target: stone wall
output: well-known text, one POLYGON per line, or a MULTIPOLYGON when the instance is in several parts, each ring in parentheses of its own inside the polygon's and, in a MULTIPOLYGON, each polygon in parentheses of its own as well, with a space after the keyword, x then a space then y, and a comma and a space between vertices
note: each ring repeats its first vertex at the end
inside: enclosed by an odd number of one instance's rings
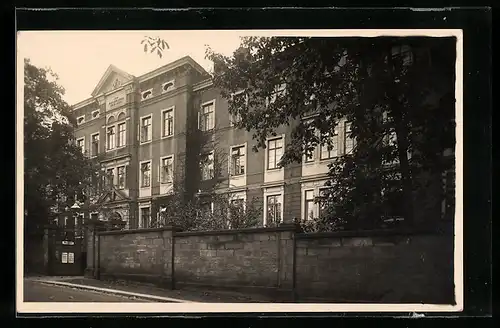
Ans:
POLYGON ((98 233, 94 256, 98 261, 98 276, 102 279, 121 279, 145 281, 172 288, 193 285, 217 288, 254 289, 286 296, 285 300, 344 302, 396 302, 450 304, 454 301, 453 268, 453 234, 412 234, 397 232, 372 232, 368 235, 349 233, 297 233, 294 225, 287 224, 276 228, 259 228, 228 231, 194 232, 179 232, 171 227, 166 228, 103 232, 98 233))
POLYGON ((191 284, 238 286, 244 287, 249 286, 271 288, 291 289, 292 283, 292 249, 291 245, 292 241, 292 232, 285 227, 284 229, 246 229, 235 232, 227 231, 197 233, 178 233, 175 237, 175 272, 176 282, 191 284))
POLYGON ((391 303, 407 302, 412 303, 449 303, 454 299, 453 270, 453 238, 440 235, 402 235, 364 236, 347 236, 338 234, 307 234, 297 235, 296 279, 297 293, 303 296, 318 297, 336 301, 353 302, 357 301, 391 303))

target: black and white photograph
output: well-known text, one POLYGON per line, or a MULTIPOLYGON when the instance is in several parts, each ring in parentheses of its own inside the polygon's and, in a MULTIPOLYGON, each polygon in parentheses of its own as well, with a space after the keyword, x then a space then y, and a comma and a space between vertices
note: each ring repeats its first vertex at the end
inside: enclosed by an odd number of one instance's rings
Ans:
POLYGON ((366 30, 58 30, 21 31, 17 33, 18 150, 23 161, 17 165, 18 211, 18 310, 32 313, 173 312, 359 311, 460 311, 463 307, 462 224, 462 30, 366 30))

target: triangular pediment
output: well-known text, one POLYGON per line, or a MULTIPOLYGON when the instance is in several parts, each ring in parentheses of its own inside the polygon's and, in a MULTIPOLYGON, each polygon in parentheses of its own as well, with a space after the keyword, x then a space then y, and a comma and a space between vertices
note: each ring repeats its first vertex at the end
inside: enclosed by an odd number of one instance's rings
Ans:
POLYGON ((125 84, 135 77, 131 75, 113 65, 110 65, 104 74, 92 93, 94 97, 100 94, 109 92, 115 89, 120 88, 124 84, 125 84))
POLYGON ((126 194, 124 194, 121 190, 115 189, 113 187, 113 189, 109 191, 102 195, 98 202, 101 204, 123 201, 125 200, 129 200, 129 199, 126 194))

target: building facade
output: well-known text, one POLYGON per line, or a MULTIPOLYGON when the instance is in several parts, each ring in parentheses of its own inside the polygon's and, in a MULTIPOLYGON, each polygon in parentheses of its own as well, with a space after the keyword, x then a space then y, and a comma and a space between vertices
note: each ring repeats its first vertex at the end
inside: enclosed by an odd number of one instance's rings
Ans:
MULTIPOLYGON (((287 127, 280 128, 277 136, 267 140, 267 148, 254 152, 251 132, 234 127, 234 118, 228 113, 228 103, 212 85, 209 74, 190 57, 185 57, 142 76, 135 77, 112 65, 106 71, 89 98, 73 106, 73 112, 76 119, 75 140, 88 157, 99 157, 115 188, 101 199, 112 212, 126 222, 128 228, 148 227, 150 217, 155 217, 173 189, 175 177, 181 176, 187 193, 203 195, 203 191, 217 183, 217 192, 230 193, 232 198, 246 200, 257 198, 263 207, 261 222, 266 223, 270 218, 287 221, 318 211, 312 197, 317 196, 326 178, 327 165, 336 155, 346 151, 343 125, 339 128, 338 147, 330 151, 317 148, 314 156, 301 163, 278 169, 277 164, 290 137, 291 128, 287 127), (220 167, 216 175, 213 157, 217 157, 220 167), (207 139, 200 143, 200 138, 207 139)), ((89 213, 96 216, 100 213, 89 213)))
MULTIPOLYGON (((203 197, 203 191, 216 185, 217 192, 228 193, 235 199, 248 200, 257 198, 263 208, 261 221, 264 225, 271 219, 285 222, 317 215, 320 209, 313 199, 319 195, 327 178, 328 164, 336 157, 352 150, 354 142, 349 136, 349 122, 340 122, 332 149, 318 146, 312 156, 303 159, 302 163, 292 164, 280 169, 277 165, 291 136, 291 127, 285 125, 277 131, 277 135, 268 139, 266 148, 253 153, 254 142, 251 132, 235 127, 233 123, 237 118, 231 116, 228 111, 228 103, 212 85, 209 74, 190 57, 185 57, 138 77, 133 76, 112 65, 106 71, 89 98, 73 106, 73 112, 77 122, 75 137, 77 143, 89 157, 98 157, 108 173, 113 189, 100 199, 119 218, 126 222, 126 228, 148 228, 152 218, 156 217, 172 191, 175 183, 182 184, 187 194, 203 197)), ((207 205, 213 211, 213 206, 207 198, 207 205)), ((88 216, 99 216, 99 213, 89 213, 88 216)))

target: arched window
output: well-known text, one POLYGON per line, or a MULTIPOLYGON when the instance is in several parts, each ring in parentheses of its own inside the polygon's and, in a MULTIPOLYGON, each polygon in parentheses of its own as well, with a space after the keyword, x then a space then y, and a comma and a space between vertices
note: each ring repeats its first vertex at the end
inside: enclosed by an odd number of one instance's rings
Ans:
POLYGON ((126 117, 125 113, 121 112, 123 113, 121 113, 118 115, 118 119, 117 120, 119 121, 125 119, 125 115, 126 117))
POLYGON ((114 122, 115 120, 114 116, 110 116, 107 120, 108 125, 109 124, 114 122))

